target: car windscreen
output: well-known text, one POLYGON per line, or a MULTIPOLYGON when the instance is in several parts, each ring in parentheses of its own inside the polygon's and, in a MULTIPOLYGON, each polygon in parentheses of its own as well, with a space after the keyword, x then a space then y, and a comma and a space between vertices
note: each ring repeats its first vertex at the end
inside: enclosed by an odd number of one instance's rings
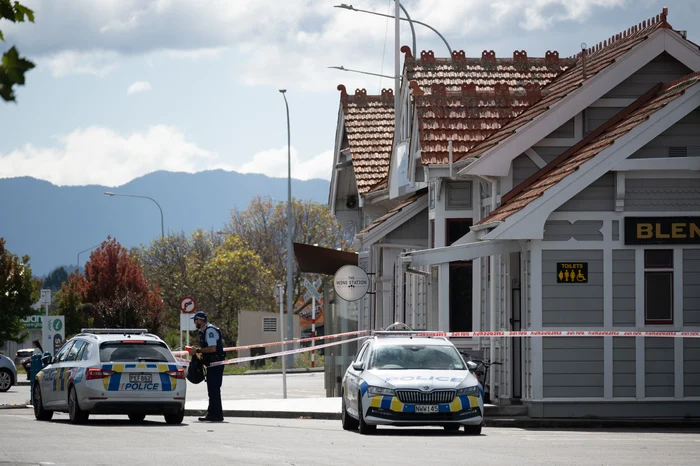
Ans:
POLYGON ((174 358, 165 344, 155 341, 140 342, 132 341, 111 341, 100 344, 100 362, 175 362, 174 358))
POLYGON ((399 345, 377 346, 373 352, 370 363, 370 369, 394 370, 407 369, 452 370, 466 370, 466 366, 458 352, 453 346, 447 345, 430 345, 410 344, 408 345, 399 345))

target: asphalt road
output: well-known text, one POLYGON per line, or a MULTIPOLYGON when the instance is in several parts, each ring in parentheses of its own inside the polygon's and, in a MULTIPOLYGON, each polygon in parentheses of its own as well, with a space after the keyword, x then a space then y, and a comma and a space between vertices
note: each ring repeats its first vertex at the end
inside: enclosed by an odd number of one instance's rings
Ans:
POLYGON ((357 433, 343 431, 339 421, 257 419, 235 418, 220 424, 200 423, 189 417, 182 426, 169 426, 157 419, 136 426, 122 417, 93 416, 87 425, 75 426, 68 423, 66 414, 57 414, 52 422, 36 422, 28 409, 0 410, 0 464, 111 465, 121 464, 214 465, 354 465, 358 464, 445 465, 476 463, 483 465, 602 465, 697 465, 700 454, 700 435, 695 431, 608 431, 485 429, 480 437, 469 437, 432 428, 420 429, 380 428, 375 436, 361 436, 357 433))
MULTIPOLYGON (((222 400, 267 399, 282 398, 282 374, 256 374, 254 375, 231 375, 223 377, 222 394, 222 400)), ((325 397, 324 376, 322 372, 311 372, 307 373, 287 374, 287 392, 289 398, 325 397)), ((8 392, 0 393, 0 405, 15 404, 24 404, 28 402, 30 390, 30 386, 13 386, 8 392)), ((206 382, 195 385, 188 382, 187 401, 207 400, 206 382)))

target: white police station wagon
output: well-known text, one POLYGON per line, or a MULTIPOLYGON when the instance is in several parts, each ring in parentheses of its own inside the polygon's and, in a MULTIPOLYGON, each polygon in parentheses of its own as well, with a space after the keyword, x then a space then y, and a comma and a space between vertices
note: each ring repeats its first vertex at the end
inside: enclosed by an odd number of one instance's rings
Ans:
POLYGON ((178 365, 169 347, 157 336, 149 333, 144 329, 83 329, 81 333, 66 342, 56 355, 36 376, 33 391, 33 404, 36 420, 51 420, 54 411, 68 412, 71 423, 86 422, 90 414, 127 414, 132 421, 142 421, 146 415, 163 415, 168 424, 179 424, 183 421, 186 395, 186 382, 184 369, 178 365))
POLYGON ((442 426, 447 430, 457 431, 462 425, 466 434, 479 435, 482 429, 484 409, 483 392, 476 377, 471 371, 476 365, 472 362, 466 363, 454 345, 446 337, 420 336, 420 332, 390 330, 399 324, 394 324, 386 331, 376 331, 361 347, 345 374, 342 383, 342 426, 347 430, 359 429, 362 434, 373 433, 378 425, 413 426, 442 426))

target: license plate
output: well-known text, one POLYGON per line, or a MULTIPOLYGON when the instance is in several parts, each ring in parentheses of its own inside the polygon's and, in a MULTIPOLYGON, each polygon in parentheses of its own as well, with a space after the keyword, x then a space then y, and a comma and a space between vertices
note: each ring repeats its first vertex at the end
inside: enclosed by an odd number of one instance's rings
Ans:
POLYGON ((416 405, 415 408, 415 412, 418 413, 426 414, 431 413, 437 413, 439 410, 438 405, 416 405))
POLYGON ((132 383, 152 383, 152 374, 129 374, 129 382, 132 383))

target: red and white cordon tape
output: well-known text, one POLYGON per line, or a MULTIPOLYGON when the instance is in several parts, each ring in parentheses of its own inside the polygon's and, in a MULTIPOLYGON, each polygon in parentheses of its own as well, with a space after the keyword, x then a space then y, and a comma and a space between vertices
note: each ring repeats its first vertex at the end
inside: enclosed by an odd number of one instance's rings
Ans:
MULTIPOLYGON (((688 338, 700 338, 700 332, 666 331, 593 331, 559 330, 547 331, 539 330, 537 331, 486 331, 464 332, 442 332, 436 331, 414 332, 402 332, 408 335, 409 334, 416 336, 439 336, 456 338, 465 337, 543 337, 547 336, 562 337, 599 337, 604 336, 631 337, 665 337, 688 338)), ((396 331, 397 335, 403 333, 396 331)))
MULTIPOLYGON (((309 342, 327 339, 341 338, 343 337, 367 334, 372 331, 367 330, 360 331, 356 331, 322 336, 288 340, 282 341, 258 344, 224 348, 224 352, 229 352, 248 349, 259 348, 309 342)), ((178 356, 183 356, 188 354, 187 351, 176 351, 171 354, 178 356)), ((346 340, 350 342, 355 340, 346 340)), ((315 349, 319 349, 318 345, 315 349)))
MULTIPOLYGON (((312 350, 313 347, 304 347, 301 348, 266 354, 255 356, 235 358, 222 361, 212 362, 208 367, 238 363, 268 358, 272 357, 296 354, 312 350)), ((316 349, 326 348, 364 339, 370 336, 361 336, 352 339, 323 344, 315 346, 316 349)), ((188 365, 189 361, 185 359, 177 358, 178 363, 184 365, 188 365)))
MULTIPOLYGON (((700 338, 700 332, 688 331, 593 331, 571 330, 527 330, 525 331, 486 331, 464 332, 416 331, 407 332, 397 331, 383 334, 383 335, 392 334, 396 336, 408 335, 419 336, 431 336, 460 338, 489 337, 507 337, 511 338, 526 337, 641 337, 688 338, 700 338)), ((212 363, 211 366, 223 365, 250 361, 285 355, 296 354, 339 345, 368 338, 373 331, 363 330, 322 336, 234 347, 225 348, 226 352, 248 349, 277 346, 353 336, 358 336, 351 339, 319 345, 248 357, 235 358, 212 363)), ((177 362, 184 365, 189 364, 189 360, 176 357, 177 362)), ((178 356, 186 355, 187 351, 177 351, 172 354, 178 356)))

